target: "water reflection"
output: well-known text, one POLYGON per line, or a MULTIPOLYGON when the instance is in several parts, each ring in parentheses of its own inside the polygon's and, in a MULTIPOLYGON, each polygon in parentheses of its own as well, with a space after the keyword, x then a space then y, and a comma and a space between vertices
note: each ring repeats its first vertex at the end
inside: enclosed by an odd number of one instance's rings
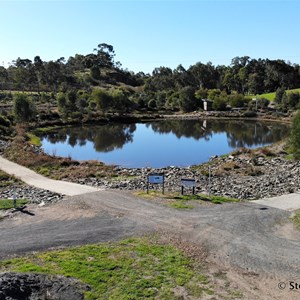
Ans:
POLYGON ((55 153, 61 156, 70 156, 75 159, 98 159, 108 163, 112 163, 135 167, 149 166, 158 167, 170 165, 188 165, 207 161, 210 156, 225 154, 236 148, 241 147, 251 148, 266 145, 281 140, 289 134, 289 127, 283 124, 273 123, 237 120, 166 120, 152 122, 145 124, 119 124, 95 125, 80 127, 66 127, 41 135, 42 145, 45 151, 50 154, 55 153))
POLYGON ((69 144, 73 147, 77 145, 81 146, 85 146, 88 141, 93 142, 95 150, 99 152, 108 152, 112 151, 116 149, 121 149, 126 143, 133 142, 133 134, 136 129, 136 124, 125 125, 127 124, 114 124, 110 125, 81 127, 73 127, 61 128, 56 131, 44 134, 40 138, 46 139, 53 144, 60 142, 69 144))
POLYGON ((246 147, 250 148, 255 146, 269 144, 281 140, 287 136, 289 131, 288 126, 282 124, 253 121, 233 120, 211 120, 209 121, 205 120, 196 122, 184 120, 183 121, 173 120, 168 120, 163 122, 155 122, 148 124, 153 130, 155 132, 162 134, 167 134, 171 133, 175 134, 177 138, 185 137, 188 138, 193 138, 196 140, 202 139, 209 141, 213 134, 220 133, 226 133, 228 144, 231 148, 246 147))

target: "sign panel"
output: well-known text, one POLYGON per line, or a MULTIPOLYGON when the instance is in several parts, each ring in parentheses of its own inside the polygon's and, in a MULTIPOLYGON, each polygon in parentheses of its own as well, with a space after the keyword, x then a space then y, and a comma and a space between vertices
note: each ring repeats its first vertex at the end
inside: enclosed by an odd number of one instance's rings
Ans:
POLYGON ((164 182, 164 175, 158 174, 150 174, 152 175, 148 175, 148 182, 152 184, 163 184, 164 182))
POLYGON ((196 183, 195 179, 181 179, 181 182, 182 186, 193 187, 197 186, 196 185, 196 183))

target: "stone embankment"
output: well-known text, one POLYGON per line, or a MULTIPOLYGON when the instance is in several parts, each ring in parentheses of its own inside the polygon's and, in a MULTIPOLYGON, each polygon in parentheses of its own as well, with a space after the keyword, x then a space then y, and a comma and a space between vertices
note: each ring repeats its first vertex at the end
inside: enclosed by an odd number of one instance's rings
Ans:
MULTIPOLYGON (((150 168, 132 168, 134 169, 118 168, 117 171, 120 176, 111 180, 92 178, 82 178, 77 180, 78 183, 115 189, 138 190, 142 190, 147 188, 147 180, 148 174, 155 173, 164 173, 165 177, 165 190, 181 192, 181 178, 190 178, 196 180, 196 193, 208 193, 241 199, 246 199, 250 200, 274 196, 296 192, 300 190, 300 162, 286 160, 282 157, 258 157, 250 158, 246 156, 239 156, 230 155, 230 156, 215 158, 211 159, 210 163, 197 167, 180 168, 176 167, 170 167, 158 169, 150 168)), ((160 185, 150 187, 162 190, 160 185)))

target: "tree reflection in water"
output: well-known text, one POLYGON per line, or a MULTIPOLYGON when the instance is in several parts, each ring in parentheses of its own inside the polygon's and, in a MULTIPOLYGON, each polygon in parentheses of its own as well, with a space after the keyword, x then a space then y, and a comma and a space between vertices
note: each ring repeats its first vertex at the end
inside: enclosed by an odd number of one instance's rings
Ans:
POLYGON ((199 121, 189 120, 168 120, 161 122, 154 122, 148 125, 152 127, 153 131, 162 134, 173 133, 178 138, 184 137, 189 138, 194 138, 195 140, 204 139, 207 141, 216 133, 226 133, 227 137, 228 145, 233 148, 246 147, 253 147, 257 145, 269 144, 281 140, 287 136, 289 132, 288 126, 276 123, 252 121, 234 120, 203 120, 199 121))
POLYGON ((92 142, 96 151, 101 152, 108 152, 112 151, 116 149, 121 149, 126 143, 133 142, 133 134, 136 129, 136 124, 110 124, 112 125, 107 125, 79 127, 69 127, 57 129, 53 132, 45 133, 40 138, 45 138, 51 143, 65 142, 73 147, 77 145, 84 146, 88 140, 89 141, 92 142))
MULTIPOLYGON (((283 139, 289 135, 289 126, 272 122, 245 121, 243 120, 226 120, 165 120, 151 122, 144 124, 116 124, 94 125, 79 127, 67 127, 54 130, 41 135, 43 146, 45 141, 52 144, 61 143, 55 146, 60 149, 67 146, 74 148, 74 152, 68 150, 61 156, 67 155, 67 151, 72 152, 72 157, 77 157, 78 147, 82 147, 82 151, 89 144, 89 149, 94 148, 95 152, 94 154, 89 153, 89 159, 99 159, 97 153, 103 153, 101 159, 111 160, 117 164, 123 164, 130 161, 131 166, 145 166, 147 161, 148 165, 165 166, 169 164, 185 165, 204 162, 212 155, 219 155, 227 153, 234 149, 241 147, 251 148, 266 145, 283 139), (114 155, 120 148, 123 151, 111 158, 106 155, 114 155), (153 162, 148 161, 151 156, 155 156, 155 163, 153 158, 153 162), (124 145, 129 143, 133 144, 123 150, 124 145), (188 151, 189 155, 185 155, 188 151)), ((87 159, 85 151, 78 159, 87 159)))

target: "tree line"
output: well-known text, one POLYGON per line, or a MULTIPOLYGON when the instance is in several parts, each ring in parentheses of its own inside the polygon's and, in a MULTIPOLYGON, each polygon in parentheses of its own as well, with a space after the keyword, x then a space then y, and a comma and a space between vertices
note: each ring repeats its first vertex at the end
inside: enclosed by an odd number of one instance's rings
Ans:
POLYGON ((113 46, 103 43, 97 46, 92 53, 85 55, 76 54, 74 57, 69 57, 67 61, 63 56, 57 60, 43 61, 40 56, 34 57, 34 60, 18 58, 10 63, 8 68, 0 66, 0 90, 29 91, 39 92, 44 91, 56 93, 60 91, 66 91, 70 89, 89 89, 95 86, 103 85, 103 83, 114 84, 120 82, 134 86, 144 84, 140 79, 141 75, 122 69, 120 63, 113 60, 115 55, 113 46))
POLYGON ((150 95, 160 92, 177 91, 189 86, 197 90, 202 89, 219 89, 229 95, 234 92, 244 95, 250 94, 254 95, 276 91, 278 88, 291 89, 300 87, 300 66, 280 59, 275 60, 265 59, 252 59, 248 56, 238 57, 233 58, 229 66, 222 65, 214 66, 211 62, 205 63, 198 62, 186 69, 181 65, 174 69, 162 66, 154 69, 152 74, 136 73, 123 69, 121 63, 114 61, 115 53, 113 46, 101 42, 92 53, 85 55, 77 54, 66 59, 62 57, 56 60, 44 61, 37 55, 33 60, 18 58, 7 68, 0 66, 0 90, 37 91, 49 91, 54 92, 65 91, 69 89, 88 89, 95 86, 101 86, 105 83, 115 84, 122 83, 132 86, 144 86, 144 92, 150 95))
MULTIPOLYGON (((77 54, 66 59, 62 57, 54 61, 44 61, 37 55, 34 60, 17 58, 8 68, 0 67, 0 101, 13 99, 11 91, 29 92, 36 92, 30 96, 21 96, 23 103, 25 97, 31 98, 31 103, 27 105, 27 110, 33 107, 37 102, 53 103, 57 105, 60 114, 65 117, 76 116, 95 111, 103 113, 110 112, 157 111, 179 111, 188 112, 204 108, 202 99, 208 99, 214 102, 212 106, 214 110, 225 110, 229 107, 244 107, 250 110, 254 110, 251 98, 258 94, 277 91, 275 101, 277 110, 286 111, 299 108, 300 99, 299 93, 285 93, 286 89, 300 88, 300 66, 279 59, 275 60, 265 59, 252 59, 248 56, 238 57, 233 58, 229 66, 221 65, 215 66, 209 62, 205 64, 198 62, 186 69, 181 65, 174 69, 166 67, 155 68, 151 74, 146 74, 142 72, 136 73, 123 69, 120 62, 115 62, 115 52, 113 46, 103 43, 96 47, 92 53, 85 55, 77 54)), ((266 108, 269 103, 268 99, 259 98, 255 108, 266 108)))

